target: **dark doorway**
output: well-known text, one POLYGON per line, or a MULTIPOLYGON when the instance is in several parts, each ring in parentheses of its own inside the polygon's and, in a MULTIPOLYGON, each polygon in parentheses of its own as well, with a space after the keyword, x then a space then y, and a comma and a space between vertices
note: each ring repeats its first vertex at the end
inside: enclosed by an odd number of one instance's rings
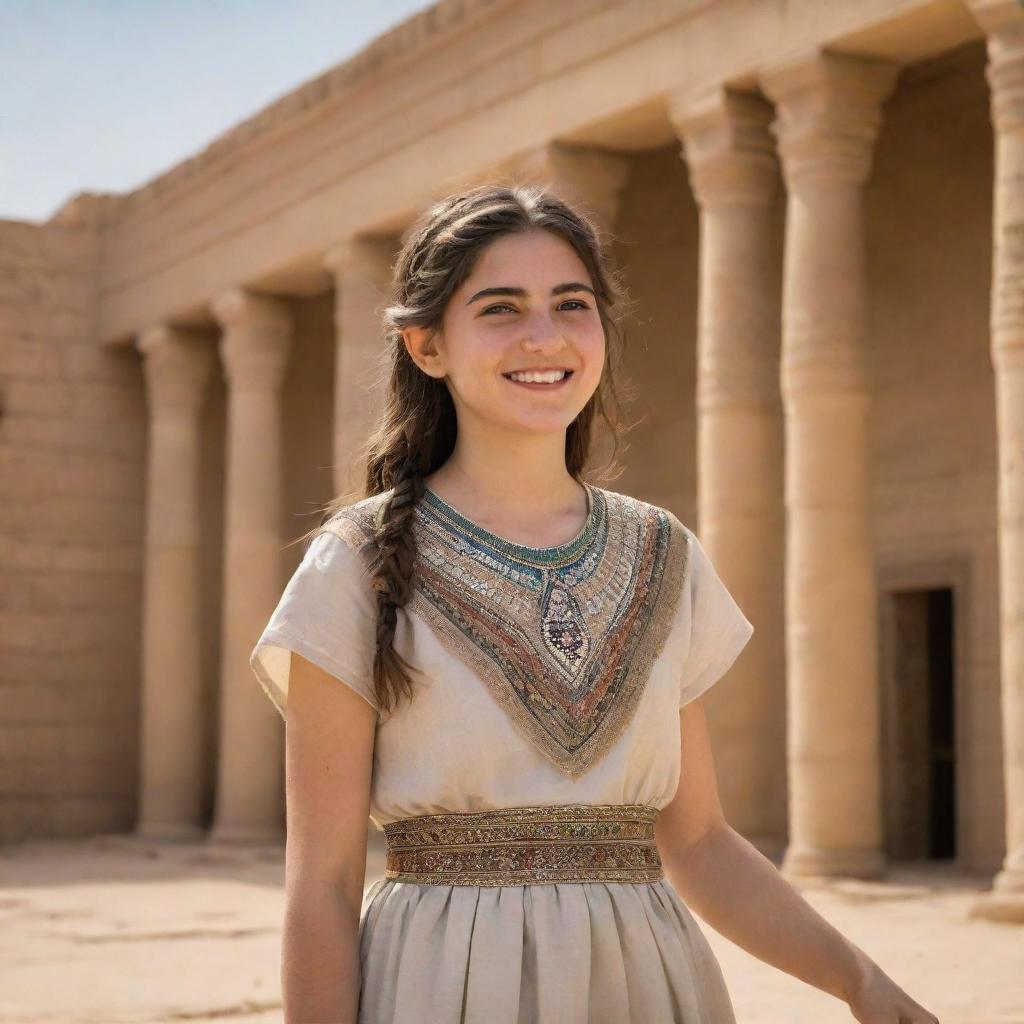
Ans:
POLYGON ((891 592, 891 661, 882 724, 884 750, 885 809, 887 830, 886 855, 891 860, 920 859, 955 859, 957 834, 953 591, 949 588, 935 588, 891 592))

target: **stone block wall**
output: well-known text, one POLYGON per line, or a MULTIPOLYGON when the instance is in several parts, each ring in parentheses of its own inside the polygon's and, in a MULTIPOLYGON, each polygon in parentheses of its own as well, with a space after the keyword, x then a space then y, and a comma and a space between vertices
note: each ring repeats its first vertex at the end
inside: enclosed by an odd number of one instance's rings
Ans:
POLYGON ((130 347, 106 348, 96 345, 93 326, 100 231, 95 216, 74 205, 46 224, 0 221, 0 843, 38 835, 67 835, 126 830, 134 820, 137 706, 145 464, 145 400, 138 354, 130 347))

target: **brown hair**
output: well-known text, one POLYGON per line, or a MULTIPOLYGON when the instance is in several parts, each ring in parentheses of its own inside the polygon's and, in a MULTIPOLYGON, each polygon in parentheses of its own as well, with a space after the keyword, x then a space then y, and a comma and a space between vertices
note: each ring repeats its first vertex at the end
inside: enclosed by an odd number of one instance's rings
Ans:
MULTIPOLYGON (((379 380, 388 379, 381 419, 356 456, 366 467, 364 498, 394 489, 377 511, 373 541, 376 551, 371 570, 378 611, 373 677, 376 696, 382 708, 390 711, 401 694, 412 697, 411 665, 393 647, 398 611, 412 595, 415 543, 413 527, 415 506, 424 494, 424 478, 440 467, 453 451, 457 430, 456 411, 445 382, 423 372, 409 356, 401 331, 414 325, 439 330, 449 298, 464 283, 487 245, 504 235, 540 230, 551 231, 570 243, 590 274, 606 341, 606 368, 591 399, 566 430, 566 470, 580 482, 598 414, 607 426, 613 447, 601 479, 608 480, 621 446, 623 398, 633 398, 632 389, 619 378, 624 346, 622 323, 633 305, 591 218, 570 205, 546 186, 491 182, 449 196, 431 205, 409 229, 394 264, 389 300, 381 310, 384 346, 379 380)), ((318 536, 327 521, 354 499, 344 493, 327 503, 320 525, 298 540, 318 536)))

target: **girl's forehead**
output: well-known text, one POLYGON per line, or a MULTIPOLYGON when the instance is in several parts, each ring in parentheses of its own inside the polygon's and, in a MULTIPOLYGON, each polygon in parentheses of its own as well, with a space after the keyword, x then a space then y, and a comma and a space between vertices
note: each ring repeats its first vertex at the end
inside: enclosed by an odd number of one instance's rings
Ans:
POLYGON ((590 284, 589 275, 583 262, 569 243, 546 232, 534 232, 529 235, 505 235, 489 245, 481 254, 463 285, 463 290, 480 288, 486 286, 523 288, 531 292, 535 290, 547 294, 553 286, 568 281, 580 281, 590 284), (531 235, 544 235, 550 242, 531 240, 531 235))
POLYGON ((511 259, 519 258, 528 253, 539 258, 580 260, 573 247, 563 238, 552 232, 540 229, 527 232, 517 232, 499 236, 485 247, 477 265, 504 262, 511 259))

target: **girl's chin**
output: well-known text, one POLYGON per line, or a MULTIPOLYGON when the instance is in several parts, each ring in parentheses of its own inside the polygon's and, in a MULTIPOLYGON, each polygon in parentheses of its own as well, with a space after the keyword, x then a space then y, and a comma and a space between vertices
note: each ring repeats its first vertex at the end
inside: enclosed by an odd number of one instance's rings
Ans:
POLYGON ((578 411, 569 410, 555 414, 528 416, 530 415, 517 416, 510 410, 508 415, 495 419, 492 409, 484 418, 496 427, 507 432, 540 436, 564 432, 578 416, 578 411))

